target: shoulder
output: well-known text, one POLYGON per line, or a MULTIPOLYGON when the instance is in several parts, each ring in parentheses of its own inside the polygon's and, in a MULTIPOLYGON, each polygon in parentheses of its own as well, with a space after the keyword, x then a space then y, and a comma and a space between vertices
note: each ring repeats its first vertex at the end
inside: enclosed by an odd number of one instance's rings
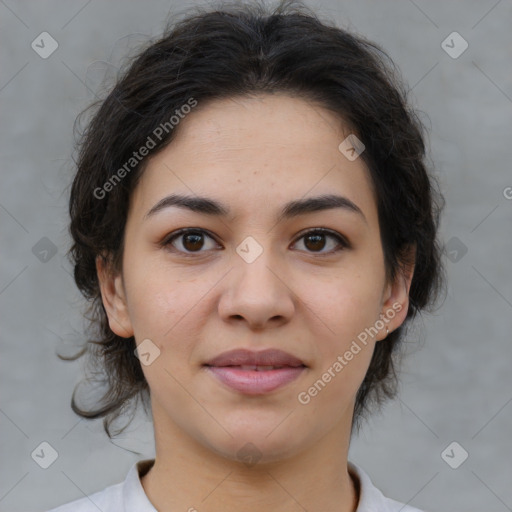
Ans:
POLYGON ((145 459, 133 464, 126 477, 125 481, 105 488, 101 491, 49 510, 46 512, 97 512, 100 510, 102 512, 157 512, 151 503, 145 493, 140 478, 145 475, 155 461, 154 459, 145 459))
POLYGON ((46 512, 156 512, 156 510, 149 501, 145 493, 140 479, 150 468, 154 464, 154 459, 146 459, 133 464, 126 477, 125 481, 108 487, 103 490, 50 510, 46 512))
POLYGON ((108 512, 118 510, 119 503, 122 503, 122 495, 123 483, 119 483, 108 487, 100 491, 50 510, 47 512, 98 512, 99 509, 104 512, 108 512))
POLYGON ((418 509, 387 497, 374 485, 369 476, 362 468, 349 461, 348 465, 349 473, 359 484, 359 503, 356 512, 372 512, 377 510, 380 512, 424 512, 418 509))

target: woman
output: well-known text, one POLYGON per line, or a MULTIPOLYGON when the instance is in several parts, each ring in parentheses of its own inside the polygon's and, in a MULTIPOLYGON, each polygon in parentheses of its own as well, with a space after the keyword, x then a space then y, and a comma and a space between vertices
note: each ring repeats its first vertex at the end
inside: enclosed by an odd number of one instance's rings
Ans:
POLYGON ((150 404, 155 434, 155 459, 134 464, 124 482, 54 511, 165 511, 294 510, 350 512, 418 510, 382 496, 363 469, 348 461, 349 440, 367 413, 397 392, 395 366, 405 326, 435 299, 443 279, 437 237, 440 196, 424 165, 423 127, 407 104, 405 92, 388 57, 374 44, 322 22, 302 6, 286 2, 270 13, 260 6, 238 6, 196 13, 178 23, 137 57, 95 114, 82 141, 70 203, 76 285, 92 303, 92 327, 98 330, 88 346, 94 370, 103 369, 105 393, 97 407, 83 409, 72 399, 73 410, 85 418, 102 418, 109 437, 112 422, 133 403, 150 404))

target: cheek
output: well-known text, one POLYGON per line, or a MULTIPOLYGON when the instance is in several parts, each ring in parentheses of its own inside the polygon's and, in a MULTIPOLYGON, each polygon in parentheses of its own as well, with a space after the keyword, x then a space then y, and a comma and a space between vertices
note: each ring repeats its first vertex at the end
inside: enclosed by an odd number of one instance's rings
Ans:
MULTIPOLYGON (((321 363, 315 370, 311 380, 313 385, 316 381, 315 388, 321 389, 319 400, 315 399, 316 407, 338 404, 349 397, 353 397, 364 378, 370 362, 376 340, 375 333, 371 328, 379 318, 381 310, 382 288, 384 280, 383 272, 376 271, 380 267, 376 264, 373 270, 367 266, 344 273, 341 278, 320 284, 309 283, 308 301, 316 316, 321 319, 316 330, 316 350, 321 363)), ((312 393, 317 391, 313 388, 312 393)))
MULTIPOLYGON (((207 279, 186 278, 177 274, 176 270, 157 264, 139 267, 139 272, 132 272, 126 284, 129 299, 128 308, 137 344, 148 338, 157 346, 160 355, 158 363, 165 363, 165 367, 174 374, 184 376, 193 356, 195 347, 203 335, 204 325, 208 317, 208 307, 212 307, 209 301, 208 291, 216 284, 207 279)), ((142 369, 150 373, 156 371, 153 365, 142 369)))
POLYGON ((299 403, 305 404, 304 413, 311 418, 328 417, 331 424, 337 423, 352 410, 356 394, 367 372, 372 356, 375 344, 375 338, 369 335, 367 331, 379 317, 380 295, 373 287, 363 288, 359 286, 351 287, 345 286, 320 295, 316 305, 321 305, 319 312, 322 321, 315 337, 318 364, 314 367, 306 386, 301 389, 302 395, 298 396, 299 403))
POLYGON ((188 281, 183 282, 179 275, 160 258, 155 258, 153 254, 133 250, 126 252, 124 264, 125 272, 125 283, 128 302, 128 309, 137 341, 146 337, 154 339, 159 346, 164 336, 180 321, 199 299, 196 295, 200 292, 194 282, 188 281))
POLYGON ((168 288, 164 286, 162 282, 152 278, 139 283, 132 282, 128 294, 129 298, 128 307, 136 339, 138 341, 144 337, 154 339, 159 346, 162 336, 177 322, 179 317, 182 316, 180 305, 183 305, 183 301, 179 302, 179 289, 175 286, 168 288))
POLYGON ((374 324, 379 317, 381 311, 382 289, 382 276, 373 275, 369 272, 365 274, 359 274, 355 272, 336 280, 332 280, 327 286, 309 285, 308 301, 315 305, 315 311, 324 322, 328 336, 342 344, 357 335, 366 328, 374 324))

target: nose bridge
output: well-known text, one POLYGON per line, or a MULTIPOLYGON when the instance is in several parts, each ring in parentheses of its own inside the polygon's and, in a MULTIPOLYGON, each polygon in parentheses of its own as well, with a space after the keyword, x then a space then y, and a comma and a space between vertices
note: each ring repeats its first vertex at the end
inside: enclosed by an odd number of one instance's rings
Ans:
MULTIPOLYGON (((228 284, 219 306, 221 315, 225 317, 243 317, 248 323, 253 324, 263 325, 272 318, 280 317, 282 319, 289 317, 293 312, 293 301, 290 290, 285 284, 285 276, 280 273, 280 266, 274 257, 275 252, 271 250, 268 244, 264 245, 252 237, 247 237, 237 246, 234 262, 234 268, 228 279, 228 284)), ((267 237, 267 241, 271 238, 267 237)))
POLYGON ((236 248, 237 258, 235 258, 235 268, 234 276, 235 286, 240 287, 245 289, 245 293, 256 294, 262 291, 266 293, 273 292, 274 288, 279 288, 282 284, 276 275, 277 262, 273 256, 275 252, 271 247, 271 237, 267 236, 265 241, 261 241, 264 235, 260 235, 258 240, 251 236, 246 237, 236 248))

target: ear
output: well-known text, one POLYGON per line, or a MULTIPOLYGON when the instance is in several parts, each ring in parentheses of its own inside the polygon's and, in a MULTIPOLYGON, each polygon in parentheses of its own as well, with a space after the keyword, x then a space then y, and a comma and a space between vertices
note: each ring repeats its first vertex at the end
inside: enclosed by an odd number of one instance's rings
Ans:
POLYGON ((96 269, 101 291, 102 301, 108 316, 109 324, 112 331, 119 336, 127 338, 133 336, 134 334, 127 306, 126 297, 123 280, 121 273, 113 271, 110 261, 107 257, 101 255, 96 257, 96 269))
POLYGON ((416 245, 413 245, 406 249, 403 260, 405 262, 402 267, 398 272, 393 282, 387 283, 384 291, 382 308, 380 318, 384 325, 376 340, 381 340, 387 337, 388 333, 386 327, 390 333, 402 325, 406 318, 409 306, 409 293, 414 273, 416 254, 416 245))

